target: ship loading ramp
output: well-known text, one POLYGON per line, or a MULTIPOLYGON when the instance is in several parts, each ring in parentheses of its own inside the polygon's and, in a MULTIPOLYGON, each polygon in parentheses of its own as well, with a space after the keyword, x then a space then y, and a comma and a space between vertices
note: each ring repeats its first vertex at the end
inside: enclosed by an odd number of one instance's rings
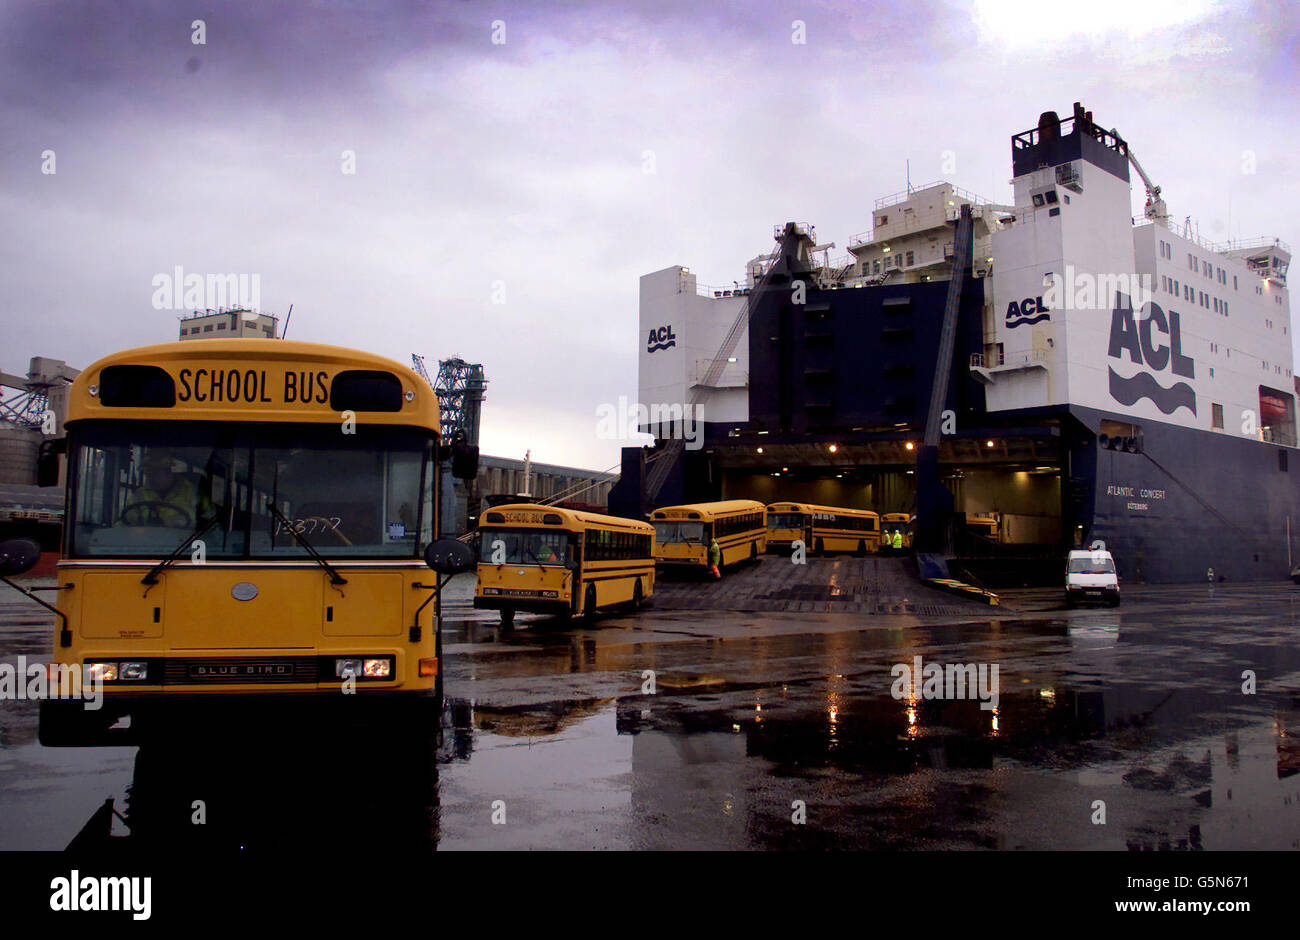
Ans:
POLYGON ((719 581, 692 579, 677 581, 662 579, 655 584, 654 607, 663 610, 822 613, 844 613, 866 615, 909 615, 933 617, 988 617, 990 608, 989 601, 925 585, 918 577, 911 558, 854 557, 808 558, 806 564, 795 564, 788 558, 766 555, 760 561, 725 571, 719 581))

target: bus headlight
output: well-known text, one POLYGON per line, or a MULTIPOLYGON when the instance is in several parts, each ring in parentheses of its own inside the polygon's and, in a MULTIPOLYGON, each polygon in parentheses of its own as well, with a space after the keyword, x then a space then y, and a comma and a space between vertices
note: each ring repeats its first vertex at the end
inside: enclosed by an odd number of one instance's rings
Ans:
POLYGON ((358 657, 340 658, 335 660, 335 678, 345 679, 349 678, 360 679, 385 680, 393 678, 393 659, 390 655, 385 657, 358 657))
POLYGON ((118 677, 118 664, 114 662, 89 662, 84 665, 84 678, 86 682, 103 681, 115 681, 118 677))
POLYGON ((147 675, 147 663, 142 661, 131 661, 118 663, 118 678, 122 680, 144 680, 147 675))

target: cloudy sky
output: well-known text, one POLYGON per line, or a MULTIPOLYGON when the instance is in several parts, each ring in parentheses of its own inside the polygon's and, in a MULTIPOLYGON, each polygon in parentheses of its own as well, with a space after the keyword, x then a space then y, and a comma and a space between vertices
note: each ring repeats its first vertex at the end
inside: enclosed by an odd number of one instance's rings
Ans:
POLYGON ((177 312, 152 308, 153 276, 172 271, 260 274, 262 308, 282 316, 294 304, 290 338, 355 346, 408 362, 411 353, 483 362, 490 384, 481 433, 484 452, 601 469, 617 463, 619 442, 596 439, 596 406, 636 394, 638 276, 678 263, 690 266, 706 284, 731 283, 751 256, 770 248, 772 226, 791 219, 816 224, 820 240, 839 242, 868 229, 874 199, 914 184, 945 178, 992 201, 1010 202, 1010 136, 1080 99, 1105 127, 1116 126, 1163 189, 1172 215, 1213 240, 1269 234, 1300 243, 1300 140, 1295 123, 1300 17, 1291 3, 1090 0, 1059 13, 1036 1, 706 3, 701 0, 525 4, 506 2, 64 2, 0 0, 0 371, 24 373, 30 355, 50 355, 80 367, 115 349, 175 338, 177 312), (940 172, 945 150, 956 156, 955 172, 940 172), (45 151, 54 151, 56 173, 42 173, 45 151), (355 153, 355 173, 345 173, 344 151, 355 153))

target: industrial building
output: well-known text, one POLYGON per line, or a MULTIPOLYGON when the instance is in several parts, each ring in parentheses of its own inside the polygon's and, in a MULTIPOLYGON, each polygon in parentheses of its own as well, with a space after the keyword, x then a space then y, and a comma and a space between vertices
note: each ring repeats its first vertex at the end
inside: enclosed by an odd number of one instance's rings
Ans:
POLYGON ((277 338, 278 318, 272 315, 257 312, 244 307, 212 309, 195 311, 181 318, 179 326, 179 340, 234 337, 239 338, 254 337, 277 338))

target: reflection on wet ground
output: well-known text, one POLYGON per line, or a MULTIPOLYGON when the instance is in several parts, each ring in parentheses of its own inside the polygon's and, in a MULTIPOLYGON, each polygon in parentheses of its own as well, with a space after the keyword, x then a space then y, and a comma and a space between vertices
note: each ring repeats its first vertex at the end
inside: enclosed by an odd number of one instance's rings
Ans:
MULTIPOLYGON (((1300 591, 1272 585, 1219 591, 1193 600, 1154 590, 1116 610, 1051 611, 1033 600, 994 619, 943 624, 923 618, 653 611, 636 618, 608 617, 591 629, 535 620, 506 635, 493 622, 471 616, 446 624, 447 693, 440 734, 332 734, 260 730, 134 749, 50 750, 35 744, 32 703, 5 702, 0 717, 0 848, 61 848, 78 834, 111 846, 189 845, 232 848, 361 845, 431 848, 844 848, 1147 849, 1300 848, 1300 591), (915 660, 999 665, 997 706, 928 697, 919 683, 896 690, 892 667, 915 660), (1254 672, 1255 694, 1243 693, 1245 671, 1254 672)), ((0 658, 34 651, 45 623, 5 617, 0 658)))

